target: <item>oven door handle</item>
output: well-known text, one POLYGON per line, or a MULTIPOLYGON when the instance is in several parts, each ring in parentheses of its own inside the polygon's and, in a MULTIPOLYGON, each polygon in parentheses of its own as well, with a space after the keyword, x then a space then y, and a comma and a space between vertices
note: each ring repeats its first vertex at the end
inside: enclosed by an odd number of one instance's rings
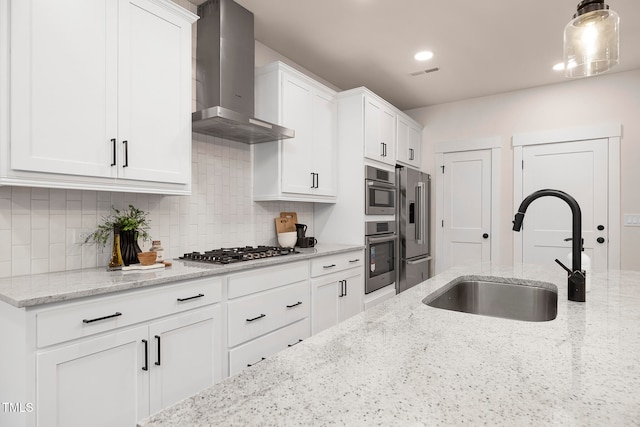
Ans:
POLYGON ((398 235, 394 234, 392 235, 387 235, 379 237, 367 237, 367 240, 369 244, 374 244, 386 242, 396 240, 398 235))

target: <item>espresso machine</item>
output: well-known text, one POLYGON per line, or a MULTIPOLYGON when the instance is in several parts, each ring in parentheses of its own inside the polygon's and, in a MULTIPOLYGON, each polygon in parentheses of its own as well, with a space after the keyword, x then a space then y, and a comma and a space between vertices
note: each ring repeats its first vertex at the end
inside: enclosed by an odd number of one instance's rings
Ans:
POLYGON ((317 241, 314 237, 310 237, 306 236, 307 226, 306 224, 295 224, 296 228, 297 236, 297 241, 296 246, 303 248, 307 248, 314 247, 317 241))

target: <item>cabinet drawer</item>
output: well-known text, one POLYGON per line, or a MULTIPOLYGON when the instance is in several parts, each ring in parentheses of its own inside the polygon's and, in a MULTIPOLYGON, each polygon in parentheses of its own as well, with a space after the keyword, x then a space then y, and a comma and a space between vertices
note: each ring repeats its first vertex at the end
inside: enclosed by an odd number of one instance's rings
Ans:
POLYGON ((270 267, 257 269, 243 273, 235 274, 228 277, 228 298, 231 299, 274 288, 308 279, 309 276, 307 260, 302 262, 289 263, 270 267))
POLYGON ((309 318, 305 318, 295 323, 249 342, 229 351, 229 363, 230 375, 235 375, 244 369, 257 363, 272 355, 299 343, 310 336, 309 318))
POLYGON ((328 256, 312 260, 311 263, 311 277, 316 277, 355 267, 362 266, 364 263, 364 256, 362 251, 355 251, 357 252, 352 252, 328 256))
POLYGON ((222 280, 207 278, 159 287, 122 293, 116 296, 96 297, 80 302, 65 304, 53 309, 40 311, 36 315, 37 345, 42 347, 122 327, 214 303, 221 300, 222 280))
POLYGON ((310 290, 308 281, 294 284, 263 292, 228 302, 228 346, 232 347, 254 338, 268 333, 285 325, 309 316, 310 310, 310 290))

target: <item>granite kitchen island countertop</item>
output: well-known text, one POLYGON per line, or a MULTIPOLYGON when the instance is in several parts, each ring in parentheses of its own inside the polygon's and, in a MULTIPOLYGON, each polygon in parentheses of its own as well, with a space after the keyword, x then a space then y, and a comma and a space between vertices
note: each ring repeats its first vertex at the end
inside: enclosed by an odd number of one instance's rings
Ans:
POLYGON ((346 425, 350 426, 391 425, 556 425, 569 426, 592 425, 640 425, 640 272, 614 271, 592 274, 592 288, 585 303, 567 302, 566 276, 562 270, 529 266, 504 267, 482 264, 451 269, 410 289, 395 297, 229 378, 142 421, 141 426, 215 425, 220 426, 346 425), (546 322, 527 322, 455 312, 429 307, 422 303, 423 298, 453 279, 463 275, 520 278, 550 282, 558 286, 558 313, 556 319, 546 322))
POLYGON ((171 267, 151 270, 107 271, 106 267, 13 277, 0 279, 0 300, 18 308, 35 306, 85 297, 141 288, 185 280, 231 273, 283 264, 363 249, 364 246, 336 244, 323 244, 312 248, 296 248, 297 253, 288 255, 227 264, 213 264, 173 259, 171 267))

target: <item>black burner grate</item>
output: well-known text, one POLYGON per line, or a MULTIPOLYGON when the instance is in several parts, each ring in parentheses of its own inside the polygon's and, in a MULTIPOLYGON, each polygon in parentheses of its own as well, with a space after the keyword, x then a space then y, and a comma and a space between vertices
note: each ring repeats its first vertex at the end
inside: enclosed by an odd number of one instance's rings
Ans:
POLYGON ((221 264, 226 264, 264 258, 287 255, 296 252, 291 248, 283 248, 271 246, 247 246, 243 247, 223 248, 200 252, 185 253, 180 259, 192 261, 221 264))

